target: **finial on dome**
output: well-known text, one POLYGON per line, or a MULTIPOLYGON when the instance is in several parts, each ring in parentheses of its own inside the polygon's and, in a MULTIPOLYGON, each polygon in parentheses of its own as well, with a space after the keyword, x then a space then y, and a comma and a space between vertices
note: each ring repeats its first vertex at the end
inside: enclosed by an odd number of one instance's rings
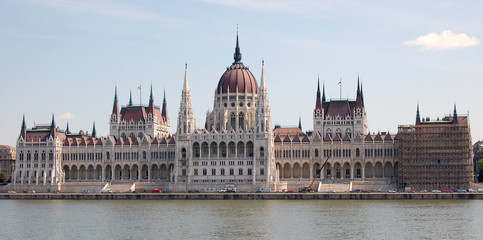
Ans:
POLYGON ((234 55, 234 59, 235 63, 240 62, 241 62, 242 55, 241 54, 239 45, 238 32, 238 26, 237 24, 237 29, 236 46, 234 55))

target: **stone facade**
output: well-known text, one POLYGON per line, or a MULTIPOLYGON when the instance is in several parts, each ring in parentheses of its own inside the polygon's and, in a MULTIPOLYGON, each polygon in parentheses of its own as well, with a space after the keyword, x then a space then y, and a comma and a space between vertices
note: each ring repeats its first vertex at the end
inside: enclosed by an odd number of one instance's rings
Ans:
POLYGON ((0 172, 2 172, 8 175, 9 176, 11 176, 14 170, 16 157, 16 148, 9 146, 4 145, 0 145, 0 172))

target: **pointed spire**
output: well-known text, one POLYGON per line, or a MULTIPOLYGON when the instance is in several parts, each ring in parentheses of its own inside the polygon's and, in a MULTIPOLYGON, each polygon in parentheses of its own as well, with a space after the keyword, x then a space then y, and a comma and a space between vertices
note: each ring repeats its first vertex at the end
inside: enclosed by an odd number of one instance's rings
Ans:
POLYGON ((236 46, 234 55, 234 59, 235 63, 240 62, 241 62, 242 55, 241 54, 239 44, 238 31, 238 27, 237 25, 237 29, 236 46))
POLYGON ((133 105, 132 100, 132 91, 130 91, 130 97, 128 106, 132 106, 133 105))
POLYGON ((92 136, 91 134, 92 137, 96 137, 96 131, 95 124, 95 120, 93 123, 92 136))
POLYGON ((166 94, 164 89, 163 99, 162 112, 163 121, 164 120, 165 122, 168 118, 167 106, 166 99, 166 94))
POLYGON ((420 124, 421 123, 420 114, 419 108, 419 104, 418 102, 417 107, 416 120, 416 124, 420 124))
POLYGON ((151 83, 150 92, 150 96, 149 103, 155 102, 154 101, 152 89, 152 85, 151 83))
POLYGON ((262 69, 261 78, 260 89, 265 89, 266 87, 265 77, 264 70, 264 60, 262 60, 262 69))
POLYGON ((359 96, 361 94, 360 89, 360 84, 359 77, 358 75, 357 86, 357 95, 355 96, 359 96))
POLYGON ((454 103, 454 107, 453 118, 453 124, 458 124, 458 119, 456 107, 456 103, 454 103))
POLYGON ((65 132, 66 134, 70 134, 69 125, 68 121, 67 124, 65 132))
POLYGON ((360 89, 360 93, 362 101, 364 101, 363 92, 363 87, 361 82, 360 89))
POLYGON ((302 130, 301 119, 300 115, 299 118, 299 122, 298 127, 301 131, 302 130))
POLYGON ((113 107, 112 115, 119 115, 118 97, 117 96, 117 84, 115 87, 115 93, 113 107))
POLYGON ((317 92, 316 99, 316 103, 315 110, 320 110, 321 112, 322 108, 322 104, 320 90, 320 79, 318 78, 317 92))
POLYGON ((188 91, 189 91, 189 87, 188 76, 187 67, 187 63, 185 63, 185 72, 184 83, 183 90, 188 91))
POLYGON ((25 119, 25 115, 24 113, 23 118, 21 129, 21 133, 20 134, 23 139, 26 140, 26 126, 25 119))
POLYGON ((52 119, 50 128, 51 127, 52 128, 56 128, 54 117, 54 114, 52 114, 52 119))

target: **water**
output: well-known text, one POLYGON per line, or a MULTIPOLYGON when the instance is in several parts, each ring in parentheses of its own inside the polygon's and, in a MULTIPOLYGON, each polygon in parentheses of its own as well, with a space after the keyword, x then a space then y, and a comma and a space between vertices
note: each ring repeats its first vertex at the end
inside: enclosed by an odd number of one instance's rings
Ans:
POLYGON ((435 201, 425 200, 380 201, 360 200, 313 200, 190 200, 165 201, 151 200, 141 201, 91 200, 0 200, 0 211, 2 215, 0 239, 185 239, 374 239, 479 239, 483 220, 483 201, 475 200, 439 200, 435 201))

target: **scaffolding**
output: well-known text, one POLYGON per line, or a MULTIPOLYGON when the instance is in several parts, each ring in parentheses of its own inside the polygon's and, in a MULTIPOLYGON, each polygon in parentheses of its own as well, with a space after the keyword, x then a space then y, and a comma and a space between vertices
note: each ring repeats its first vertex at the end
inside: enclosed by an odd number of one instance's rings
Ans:
POLYGON ((402 190, 409 188, 416 190, 468 189, 470 183, 473 179, 472 147, 471 141, 470 128, 466 117, 458 117, 462 121, 442 121, 417 123, 416 125, 404 126, 399 126, 398 133, 399 153, 398 188, 402 190))

